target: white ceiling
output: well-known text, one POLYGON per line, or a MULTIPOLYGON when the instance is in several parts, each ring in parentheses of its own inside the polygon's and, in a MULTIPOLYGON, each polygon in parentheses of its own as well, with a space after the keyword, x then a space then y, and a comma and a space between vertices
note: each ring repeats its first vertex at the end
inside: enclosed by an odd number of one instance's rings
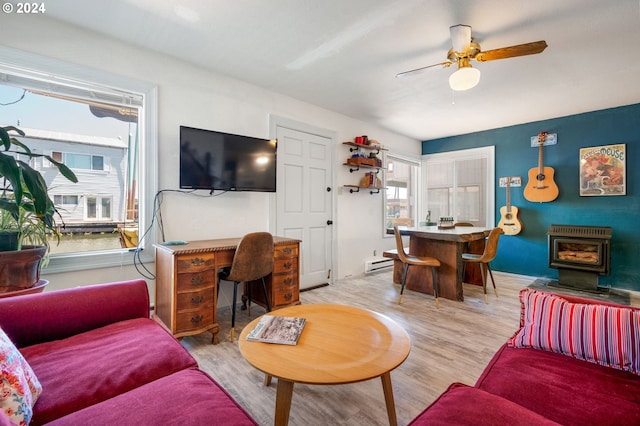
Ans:
POLYGON ((164 53, 218 72, 391 130, 421 140, 438 138, 640 102, 640 55, 640 0, 628 0, 252 0, 58 0, 46 3, 48 16, 120 39, 128 43, 164 53), (471 24, 475 41, 487 50, 545 39, 549 47, 541 54, 473 64, 482 73, 479 85, 467 92, 453 92, 448 86, 448 78, 455 68, 434 68, 410 78, 398 79, 394 76, 400 72, 444 61, 450 45, 449 25, 471 24))

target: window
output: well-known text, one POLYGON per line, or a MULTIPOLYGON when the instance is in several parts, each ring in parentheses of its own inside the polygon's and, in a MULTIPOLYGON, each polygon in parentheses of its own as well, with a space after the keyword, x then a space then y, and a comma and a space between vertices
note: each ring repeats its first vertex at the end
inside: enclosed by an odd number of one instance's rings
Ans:
POLYGON ((494 217, 494 146, 474 149, 428 155, 424 155, 422 165, 425 178, 424 205, 427 209, 424 213, 432 221, 436 223, 439 217, 454 217, 455 222, 470 222, 477 226, 491 227, 495 224, 494 217))
MULTIPOLYGON (((5 123, 19 128, 27 134, 18 138, 38 153, 48 154, 72 168, 78 177, 78 184, 70 183, 50 168, 49 162, 37 159, 34 168, 41 170, 49 188, 49 193, 61 215, 62 237, 60 244, 52 243, 50 263, 44 272, 58 272, 120 265, 133 262, 133 254, 119 243, 118 229, 135 227, 143 231, 151 224, 154 196, 157 190, 155 138, 156 130, 156 89, 153 85, 65 63, 0 46, 0 112, 5 123)), ((154 236, 149 234, 141 242, 141 247, 154 242, 154 236)), ((142 260, 151 260, 151 249, 140 255, 142 260)))
POLYGON ((54 195, 53 200, 54 200, 54 204, 58 206, 65 205, 77 205, 78 203, 79 196, 77 195, 54 195))
POLYGON ((393 227, 394 225, 417 226, 417 185, 419 181, 418 177, 420 166, 418 162, 396 156, 388 153, 385 157, 385 198, 384 202, 385 210, 385 229, 393 227))
POLYGON ((108 220, 112 219, 111 212, 112 197, 85 196, 86 202, 86 215, 85 217, 86 221, 97 220, 108 220))
POLYGON ((52 152, 52 156, 55 160, 63 162, 64 164, 73 169, 92 170, 102 171, 105 170, 104 165, 104 157, 100 155, 79 154, 73 153, 64 153, 55 151, 52 152))

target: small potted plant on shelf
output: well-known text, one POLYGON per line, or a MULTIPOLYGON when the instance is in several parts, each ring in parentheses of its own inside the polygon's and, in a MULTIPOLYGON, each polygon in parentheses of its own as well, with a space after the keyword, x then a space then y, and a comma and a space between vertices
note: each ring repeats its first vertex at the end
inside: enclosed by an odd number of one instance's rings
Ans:
POLYGON ((21 158, 30 158, 45 157, 65 178, 72 182, 77 182, 77 177, 68 167, 47 155, 34 153, 24 144, 15 138, 14 134, 25 136, 24 132, 12 126, 0 127, 1 148, 0 153, 0 294, 9 292, 20 291, 35 286, 40 280, 40 268, 49 251, 48 235, 52 235, 59 240, 59 232, 56 221, 59 214, 48 194, 47 184, 41 174, 21 158))

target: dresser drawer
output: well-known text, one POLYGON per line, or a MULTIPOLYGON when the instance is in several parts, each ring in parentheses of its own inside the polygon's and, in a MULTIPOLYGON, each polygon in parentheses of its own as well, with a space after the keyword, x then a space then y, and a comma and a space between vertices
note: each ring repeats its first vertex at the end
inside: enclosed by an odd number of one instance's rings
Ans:
POLYGON ((281 259, 294 257, 298 257, 299 253, 298 252, 298 245, 275 245, 274 248, 274 259, 281 259))
POLYGON ((274 261, 273 274, 290 273, 296 272, 298 268, 298 258, 286 258, 282 259, 275 259, 274 261))
POLYGON ((211 287, 215 287, 216 278, 213 268, 212 270, 190 273, 178 273, 176 287, 178 293, 183 292, 188 292, 211 287))
POLYGON ((214 295, 214 287, 210 287, 201 290, 189 292, 177 293, 177 301, 176 310, 180 311, 198 309, 207 304, 213 307, 214 295))
POLYGON ((275 306, 288 304, 299 300, 299 289, 298 274, 296 273, 288 274, 272 275, 272 287, 273 303, 275 306))
POLYGON ((191 330, 198 329, 212 325, 214 321, 213 316, 213 304, 203 304, 199 310, 176 312, 176 328, 175 333, 179 333, 191 330))
POLYGON ((215 268, 215 259, 213 253, 203 253, 199 254, 182 255, 178 257, 176 261, 178 273, 188 273, 212 270, 215 268))

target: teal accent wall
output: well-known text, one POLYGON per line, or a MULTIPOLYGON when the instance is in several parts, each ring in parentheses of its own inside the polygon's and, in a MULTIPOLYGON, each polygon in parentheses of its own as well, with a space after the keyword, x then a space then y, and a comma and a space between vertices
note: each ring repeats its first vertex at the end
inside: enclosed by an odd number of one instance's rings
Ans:
POLYGON ((492 265, 493 269, 504 272, 557 279, 557 270, 548 267, 547 230, 551 224, 610 226, 612 230, 611 251, 611 275, 599 277, 600 286, 640 291, 640 197, 638 193, 640 152, 640 103, 628 106, 620 107, 491 130, 422 142, 422 154, 429 154, 495 145, 496 190, 496 225, 500 218, 499 208, 506 204, 506 190, 499 186, 498 177, 511 176, 522 176, 522 187, 511 187, 511 204, 519 208, 519 218, 523 225, 523 231, 515 236, 501 236, 498 254, 492 265), (626 196, 580 197, 579 192, 579 148, 626 143, 626 196), (538 166, 538 148, 530 148, 530 138, 542 131, 557 134, 558 144, 544 147, 544 165, 554 167, 559 196, 554 202, 538 203, 527 201, 523 195, 530 169, 538 166))

